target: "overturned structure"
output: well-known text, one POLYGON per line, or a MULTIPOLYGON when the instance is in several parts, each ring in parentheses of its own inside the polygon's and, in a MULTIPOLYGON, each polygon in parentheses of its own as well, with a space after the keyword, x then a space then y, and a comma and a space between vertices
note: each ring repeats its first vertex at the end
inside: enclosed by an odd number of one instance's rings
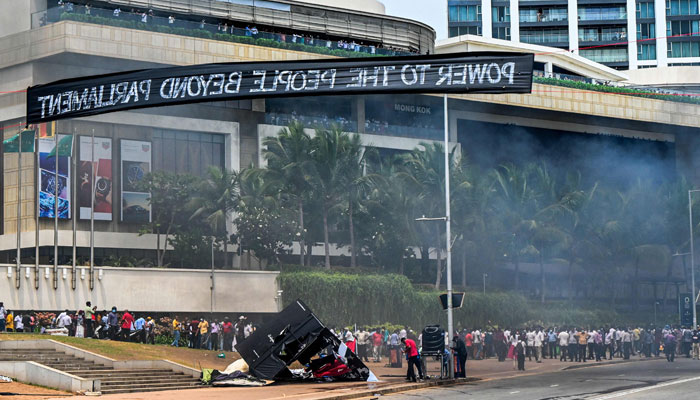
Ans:
POLYGON ((245 340, 237 345, 236 349, 249 366, 251 374, 258 378, 268 380, 297 380, 312 379, 370 381, 376 379, 367 366, 319 320, 302 300, 297 300, 282 311, 274 319, 258 329, 245 340), (288 367, 297 361, 305 368, 292 370, 288 367))

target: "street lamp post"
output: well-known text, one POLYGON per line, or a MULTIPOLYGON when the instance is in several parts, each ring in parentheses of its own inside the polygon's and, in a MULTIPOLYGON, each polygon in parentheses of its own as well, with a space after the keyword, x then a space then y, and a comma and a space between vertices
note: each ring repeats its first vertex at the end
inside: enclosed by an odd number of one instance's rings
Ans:
POLYGON ((486 279, 488 276, 488 274, 484 273, 483 275, 482 273, 483 283, 483 294, 487 293, 486 292, 486 279))
MULTIPOLYGON (((425 217, 417 218, 416 221, 445 221, 446 225, 446 271, 447 301, 447 313, 448 321, 447 334, 450 341, 453 333, 453 301, 452 297, 453 293, 452 280, 451 250, 452 244, 451 238, 450 209, 450 180, 449 143, 448 97, 446 93, 444 96, 444 155, 445 177, 445 202, 446 212, 445 217, 425 217)), ((454 357, 452 349, 450 349, 449 372, 449 377, 454 379, 454 368, 453 363, 454 357)))
POLYGON ((660 303, 657 301, 655 301, 654 304, 654 327, 656 328, 658 327, 657 320, 657 307, 660 303))
POLYGON ((691 259, 691 286, 692 290, 693 306, 692 310, 693 314, 693 327, 697 327, 697 313, 696 308, 697 300, 696 296, 695 275, 694 251, 693 226, 692 201, 692 193, 696 192, 700 192, 700 190, 689 190, 688 193, 689 222, 690 251, 691 259))

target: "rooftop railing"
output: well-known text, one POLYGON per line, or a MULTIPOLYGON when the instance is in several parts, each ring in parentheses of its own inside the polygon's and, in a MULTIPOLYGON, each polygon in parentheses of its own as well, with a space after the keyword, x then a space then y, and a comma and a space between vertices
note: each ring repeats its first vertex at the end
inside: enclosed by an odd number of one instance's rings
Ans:
POLYGON ((416 55, 411 52, 358 43, 352 40, 327 40, 313 36, 306 32, 291 33, 262 31, 251 25, 229 25, 228 20, 215 25, 204 19, 198 22, 190 20, 179 19, 173 15, 166 17, 141 13, 133 13, 92 7, 76 6, 68 7, 64 5, 32 14, 32 28, 35 28, 66 20, 179 35, 253 45, 307 52, 340 57, 358 57, 416 55))

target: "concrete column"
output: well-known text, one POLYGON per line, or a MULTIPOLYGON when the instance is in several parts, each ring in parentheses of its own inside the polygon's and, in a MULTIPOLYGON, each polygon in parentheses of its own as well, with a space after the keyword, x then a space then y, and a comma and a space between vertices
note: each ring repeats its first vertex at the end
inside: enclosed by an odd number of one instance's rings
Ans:
POLYGON ((356 96, 354 103, 354 110, 352 117, 357 123, 358 128, 357 131, 359 133, 365 133, 365 122, 366 118, 365 109, 365 96, 356 96))
POLYGON ((519 0, 510 0, 510 12, 511 40, 515 42, 520 42, 519 29, 519 0))
POLYGON ((553 65, 551 61, 545 63, 544 68, 545 77, 549 78, 553 77, 553 65))
POLYGON ((636 10, 636 0, 626 0, 627 19, 628 55, 629 69, 637 69, 637 33, 636 10))
POLYGON ((492 38, 492 24, 493 26, 492 17, 492 9, 491 0, 482 0, 482 36, 486 38, 492 38))
POLYGON ((655 23, 656 37, 661 39, 657 39, 656 45, 657 67, 666 67, 668 64, 668 59, 667 55, 668 43, 666 38, 666 9, 665 0, 655 0, 655 4, 654 8, 655 12, 655 23))
POLYGON ((579 45, 578 28, 578 9, 576 1, 569 1, 567 11, 568 19, 569 41, 569 47, 572 52, 578 54, 579 45))

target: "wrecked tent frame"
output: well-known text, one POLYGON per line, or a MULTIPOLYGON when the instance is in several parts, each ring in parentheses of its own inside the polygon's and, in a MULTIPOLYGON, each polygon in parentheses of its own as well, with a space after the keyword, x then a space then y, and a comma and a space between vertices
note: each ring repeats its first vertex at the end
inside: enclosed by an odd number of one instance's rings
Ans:
POLYGON ((311 363, 313 357, 325 351, 334 356, 331 360, 335 361, 338 354, 350 371, 334 378, 340 380, 368 380, 371 374, 369 368, 333 334, 321 322, 301 300, 297 300, 279 313, 274 320, 270 321, 258 329, 245 340, 236 345, 236 349, 249 366, 251 374, 261 379, 274 380, 289 380, 295 378, 288 367, 297 360, 303 365, 312 364, 316 370, 328 364, 311 363))

